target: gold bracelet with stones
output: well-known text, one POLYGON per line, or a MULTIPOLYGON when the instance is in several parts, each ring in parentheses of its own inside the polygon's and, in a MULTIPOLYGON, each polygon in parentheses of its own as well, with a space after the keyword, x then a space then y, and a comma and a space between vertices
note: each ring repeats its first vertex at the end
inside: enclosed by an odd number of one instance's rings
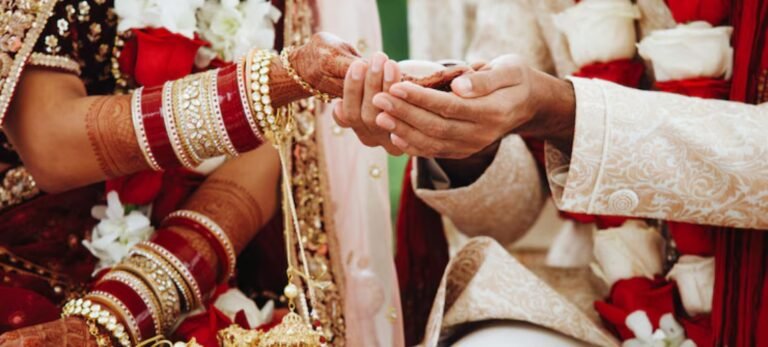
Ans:
POLYGON ((280 55, 281 64, 291 78, 298 84, 306 91, 322 102, 327 103, 333 98, 326 93, 324 93, 317 89, 312 86, 301 77, 292 66, 289 59, 290 55, 294 49, 292 46, 289 46, 284 48, 280 55))
POLYGON ((266 139, 274 141, 274 135, 273 131, 277 127, 275 115, 275 111, 271 104, 269 80, 270 65, 275 56, 274 52, 263 50, 256 50, 251 52, 250 58, 246 64, 246 83, 248 87, 249 104, 250 108, 256 116, 257 126, 266 139))
POLYGON ((164 248, 150 241, 143 241, 136 245, 135 249, 143 249, 146 251, 156 254, 171 265, 176 272, 180 274, 186 284, 192 292, 192 296, 191 307, 197 307, 204 303, 203 295, 197 281, 192 274, 176 256, 164 248))
POLYGON ((214 70, 203 73, 188 76, 174 83, 178 85, 176 92, 174 107, 183 139, 188 151, 195 160, 201 162, 205 159, 219 156, 225 153, 225 149, 220 145, 215 122, 211 113, 212 97, 209 93, 210 89, 208 85, 211 79, 209 75, 218 73, 214 70))
POLYGON ((129 252, 129 256, 136 256, 141 257, 153 263, 158 268, 162 270, 173 282, 181 296, 183 306, 181 308, 183 312, 190 312, 193 308, 194 299, 190 288, 186 284, 184 279, 178 272, 174 270, 173 266, 166 261, 160 256, 152 252, 142 248, 134 248, 129 252))
POLYGON ((133 125, 140 149, 146 162, 152 170, 159 171, 162 169, 156 160, 150 148, 144 125, 144 121, 142 117, 142 103, 141 99, 143 91, 143 86, 133 91, 131 98, 132 105, 131 109, 133 125))
POLYGON ((241 104, 247 121, 252 131, 258 139, 264 141, 264 136, 255 119, 253 114, 247 87, 248 84, 246 78, 247 67, 250 66, 251 58, 246 55, 239 60, 237 65, 236 75, 241 104))
POLYGON ((131 340, 138 344, 142 337, 138 323, 133 315, 123 302, 110 293, 100 290, 96 290, 88 293, 84 299, 88 299, 99 303, 104 307, 112 311, 117 319, 116 321, 108 320, 106 328, 115 332, 120 343, 122 344, 125 342, 119 340, 126 340, 125 343, 130 344, 131 340))
POLYGON ((183 166, 190 169, 194 169, 200 163, 193 163, 190 158, 184 147, 180 136, 178 127, 180 126, 177 121, 174 111, 174 83, 171 80, 163 85, 162 96, 162 113, 166 128, 170 143, 171 143, 174 153, 183 166))
POLYGON ((79 317, 85 319, 89 329, 89 333, 95 337, 99 346, 111 346, 112 344, 109 338, 100 333, 99 327, 104 329, 124 347, 131 347, 130 340, 125 332, 125 328, 110 311, 98 304, 88 299, 84 299, 80 298, 66 303, 62 310, 62 317, 79 317))
POLYGON ((131 288, 142 300, 146 305, 149 312, 152 318, 156 334, 161 334, 163 331, 163 317, 158 301, 149 285, 132 273, 122 270, 123 271, 111 271, 103 277, 103 281, 110 280, 120 282, 131 288))
POLYGON ((230 138, 226 126, 218 97, 218 82, 219 68, 206 73, 206 88, 207 99, 213 119, 214 126, 218 139, 219 139, 220 149, 224 151, 231 157, 240 156, 230 138))
POLYGON ((163 318, 161 333, 169 330, 175 324, 175 317, 178 317, 181 311, 179 292, 170 276, 167 274, 153 262, 145 258, 136 255, 134 256, 129 256, 113 268, 113 271, 122 270, 132 273, 144 281, 151 289, 156 298, 159 302, 163 318))

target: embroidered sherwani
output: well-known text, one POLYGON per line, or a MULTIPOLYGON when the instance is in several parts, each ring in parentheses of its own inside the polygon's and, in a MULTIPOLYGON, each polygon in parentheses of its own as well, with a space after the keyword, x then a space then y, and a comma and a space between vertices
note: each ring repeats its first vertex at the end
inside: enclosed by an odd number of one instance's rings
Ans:
MULTIPOLYGON (((768 144, 763 133, 768 129, 768 107, 721 101, 713 101, 631 89, 603 81, 571 78, 576 92, 577 120, 572 158, 546 146, 547 176, 555 203, 563 210, 582 213, 630 216, 745 228, 765 228, 768 208, 768 144)), ((488 239, 472 242, 451 261, 433 308, 425 343, 430 346, 459 324, 491 318, 521 320, 550 328, 593 344, 608 345, 616 342, 588 317, 594 317, 593 308, 581 305, 546 276, 512 264, 525 264, 526 258, 512 252, 517 259, 509 257, 488 239), (536 282, 541 293, 505 291, 510 287, 524 286, 536 282), (546 313, 524 304, 532 301, 564 310, 546 313), (508 264, 494 268, 482 266, 499 258, 508 264), (480 264, 467 271, 466 263, 480 264), (502 272, 518 274, 508 279, 502 272)), ((554 27, 552 16, 575 4, 569 0, 535 1, 449 1, 411 0, 412 18, 412 51, 419 59, 490 59, 501 54, 514 53, 524 56, 532 66, 565 78, 576 70, 565 39, 554 27)), ((434 188, 434 172, 423 158, 413 171, 416 194, 467 234, 505 235, 505 242, 537 212, 536 204, 530 203, 531 189, 542 183, 522 141, 513 134, 504 139, 493 163, 474 184, 456 189, 434 188)), ((638 35, 643 38, 653 30, 671 28, 675 23, 665 3, 659 0, 637 0, 641 15, 638 35)))

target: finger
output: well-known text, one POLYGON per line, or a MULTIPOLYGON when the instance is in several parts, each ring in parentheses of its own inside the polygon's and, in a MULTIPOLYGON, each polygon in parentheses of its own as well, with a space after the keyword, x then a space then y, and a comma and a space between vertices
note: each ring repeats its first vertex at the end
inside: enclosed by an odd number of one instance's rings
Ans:
POLYGON ((385 63, 384 70, 384 80, 382 88, 383 91, 387 91, 396 83, 401 80, 402 74, 398 65, 394 60, 390 60, 385 63))
POLYGON ((483 105, 479 100, 471 99, 466 99, 449 92, 444 92, 428 88, 425 88, 410 82, 396 83, 388 92, 397 99, 445 118, 472 122, 476 114, 476 109, 483 105))
POLYGON ((463 155, 463 145, 455 141, 439 139, 428 136, 407 124, 385 113, 381 113, 376 120, 380 122, 391 122, 395 123, 394 129, 389 138, 395 147, 412 156, 431 157, 453 157, 453 152, 462 153, 457 155, 463 155))
MULTIPOLYGON (((428 134, 432 137, 443 139, 447 139, 466 138, 470 137, 472 129, 472 123, 464 121, 441 117, 441 116, 415 106, 384 93, 382 93, 374 97, 374 103, 379 106, 388 113, 424 133, 428 134)), ((390 132, 393 130, 391 124, 381 124, 377 123, 378 126, 390 132)))
POLYGON ((375 125, 375 117, 380 111, 370 102, 373 97, 382 91, 384 72, 384 68, 388 58, 384 53, 378 51, 372 58, 370 67, 366 76, 365 77, 363 99, 364 100, 361 112, 363 124, 372 132, 375 132, 377 129, 375 125))
POLYGON ((479 61, 474 63, 473 63, 470 65, 473 70, 477 71, 482 69, 487 66, 488 63, 484 61, 479 61))
POLYGON ((336 124, 343 128, 349 128, 350 126, 349 124, 345 122, 344 118, 343 107, 343 100, 334 103, 333 110, 333 117, 336 124))
POLYGON ((523 66, 515 62, 507 61, 503 61, 498 63, 494 63, 481 69, 480 71, 468 73, 454 80, 451 85, 452 91, 462 97, 471 98, 486 96, 499 89, 514 86, 518 84, 522 81, 523 73, 523 66))
POLYGON ((355 61, 350 67, 345 78, 342 106, 340 117, 341 122, 347 125, 347 127, 363 127, 361 115, 361 106, 363 102, 364 82, 364 78, 367 68, 367 64, 363 61, 355 61))

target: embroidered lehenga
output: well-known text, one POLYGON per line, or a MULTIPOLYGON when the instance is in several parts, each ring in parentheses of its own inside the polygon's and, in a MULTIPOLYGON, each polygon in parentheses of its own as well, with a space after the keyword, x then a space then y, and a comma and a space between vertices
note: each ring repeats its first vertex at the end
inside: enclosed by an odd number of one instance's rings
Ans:
MULTIPOLYGON (((300 276, 291 276, 302 294, 311 282, 316 290, 310 307, 297 307, 298 314, 312 312, 312 325, 322 336, 321 342, 330 345, 402 346, 400 307, 391 253, 392 246, 387 197, 386 158, 382 150, 362 147, 351 132, 346 133, 332 123, 332 117, 321 117, 327 108, 313 98, 295 103, 295 131, 290 133, 290 159, 285 163, 290 177, 283 177, 289 184, 295 206, 300 239, 295 238, 285 247, 282 216, 275 216, 239 256, 236 285, 260 304, 269 299, 280 299, 286 282, 286 248, 297 268, 306 268, 312 281, 300 276), (306 251, 302 254, 299 242, 306 251)), ((104 199, 104 185, 99 184, 60 194, 47 195, 40 192, 7 141, 3 141, 2 161, 9 164, 0 193, 0 267, 3 301, 0 305, 0 333, 56 319, 65 300, 84 295, 93 283, 91 276, 96 261, 82 245, 98 221, 91 217, 91 208, 104 199)), ((119 34, 112 0, 11 0, 2 2, 0 46, 0 114, 6 115, 21 75, 31 66, 79 75, 90 95, 107 95, 130 92, 136 85, 120 71, 119 52, 130 38, 119 34)), ((272 2, 284 13, 276 28, 276 49, 308 43, 311 33, 322 29, 342 35, 363 53, 380 47, 378 25, 370 25, 377 16, 374 1, 322 1, 289 0, 272 2)), ((174 188, 178 195, 188 196, 204 178, 183 168, 166 171, 167 180, 184 183, 174 188)), ((162 219, 161 213, 152 215, 153 222, 162 219)))

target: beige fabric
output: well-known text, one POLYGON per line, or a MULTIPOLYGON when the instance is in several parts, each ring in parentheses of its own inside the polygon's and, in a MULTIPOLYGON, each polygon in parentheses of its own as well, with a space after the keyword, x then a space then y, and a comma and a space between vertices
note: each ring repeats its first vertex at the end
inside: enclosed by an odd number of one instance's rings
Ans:
POLYGON ((449 263, 434 302, 423 345, 429 347, 437 346, 440 336, 449 334, 451 329, 464 323, 492 319, 499 319, 523 321, 554 330, 590 344, 601 346, 618 346, 616 340, 605 331, 573 303, 557 292, 530 271, 493 240, 485 237, 479 237, 471 240, 449 263))
POLYGON ((412 171, 412 180, 416 194, 438 212, 451 220, 457 228, 469 236, 491 236, 504 245, 518 239, 534 224, 544 202, 544 195, 535 161, 520 136, 509 136, 502 141, 496 158, 492 164, 480 178, 470 186, 447 190, 430 190, 431 186, 420 173, 419 169, 423 162, 415 165, 417 169, 412 171))
POLYGON ((762 229, 768 228, 768 127, 768 104, 757 106, 734 102, 694 98, 671 94, 636 90, 601 81, 572 78, 576 93, 577 109, 573 155, 570 159, 552 147, 547 145, 547 172, 555 200, 560 209, 580 213, 633 216, 732 227, 762 229))

